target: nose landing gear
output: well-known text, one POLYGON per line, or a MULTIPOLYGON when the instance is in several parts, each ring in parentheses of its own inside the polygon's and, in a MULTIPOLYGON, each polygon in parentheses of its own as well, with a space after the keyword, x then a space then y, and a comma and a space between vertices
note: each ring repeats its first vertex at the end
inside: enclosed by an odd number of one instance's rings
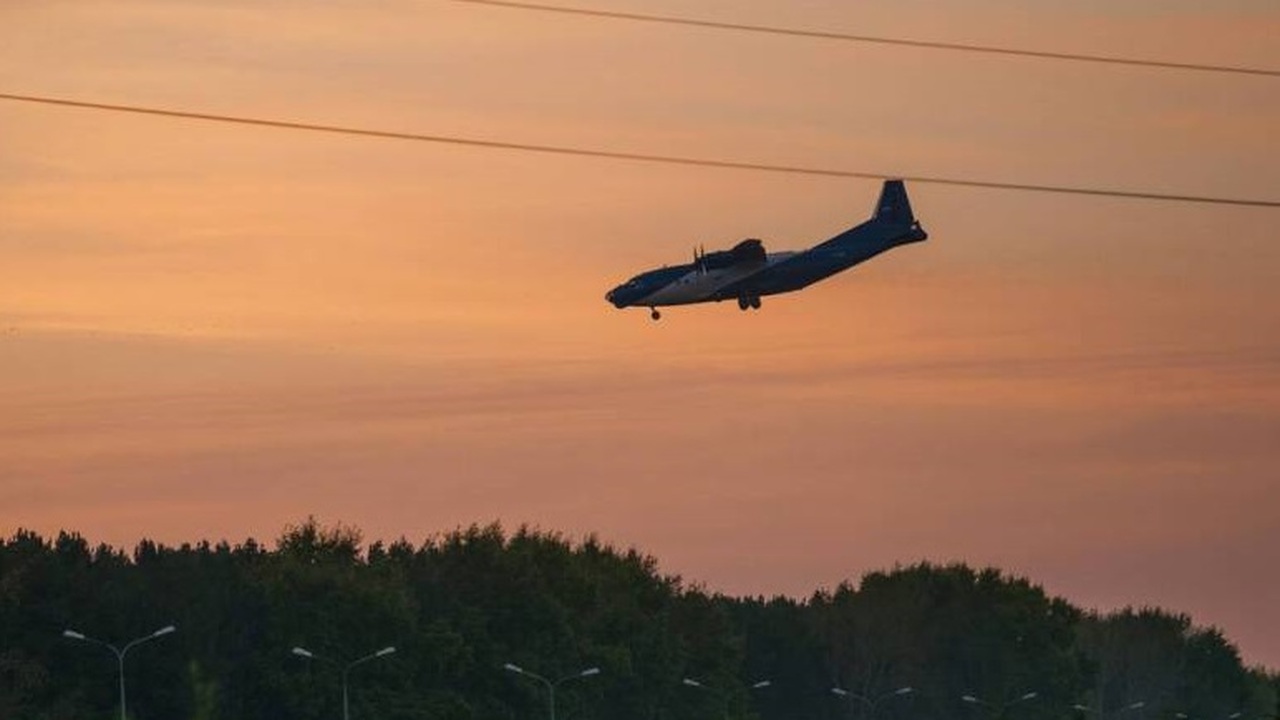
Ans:
POLYGON ((651 308, 651 317, 653 321, 658 321, 661 317, 661 313, 655 308, 651 308))

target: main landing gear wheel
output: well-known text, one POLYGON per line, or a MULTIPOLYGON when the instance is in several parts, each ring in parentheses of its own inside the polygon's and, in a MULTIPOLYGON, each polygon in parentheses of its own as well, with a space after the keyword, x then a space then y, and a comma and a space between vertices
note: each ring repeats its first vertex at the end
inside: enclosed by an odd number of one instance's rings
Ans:
POLYGON ((749 303, 751 308, 759 310, 761 306, 761 299, 757 296, 751 296, 749 303))
POLYGON ((661 318, 661 313, 655 308, 651 308, 651 316, 652 320, 657 321, 661 318))
POLYGON ((749 309, 759 309, 761 306, 761 299, 757 296, 748 296, 744 295, 738 297, 738 305, 741 310, 745 311, 749 309))

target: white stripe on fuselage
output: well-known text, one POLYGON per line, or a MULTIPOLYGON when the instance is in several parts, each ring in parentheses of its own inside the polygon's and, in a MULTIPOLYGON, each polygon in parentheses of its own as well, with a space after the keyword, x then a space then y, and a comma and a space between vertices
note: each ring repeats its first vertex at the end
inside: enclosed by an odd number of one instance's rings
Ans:
POLYGON ((700 272, 696 268, 641 300, 637 300, 634 305, 649 307, 688 304, 706 301, 720 289, 757 273, 773 265, 791 258, 800 253, 793 251, 787 251, 767 254, 765 262, 733 265, 731 267, 700 272))

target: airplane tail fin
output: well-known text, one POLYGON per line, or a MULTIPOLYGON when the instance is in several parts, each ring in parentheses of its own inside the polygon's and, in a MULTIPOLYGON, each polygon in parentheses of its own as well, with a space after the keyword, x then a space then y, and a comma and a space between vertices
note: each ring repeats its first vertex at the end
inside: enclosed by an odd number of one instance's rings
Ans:
POLYGON ((903 180, 885 180, 883 188, 872 219, 885 220, 899 224, 908 225, 915 221, 903 180))

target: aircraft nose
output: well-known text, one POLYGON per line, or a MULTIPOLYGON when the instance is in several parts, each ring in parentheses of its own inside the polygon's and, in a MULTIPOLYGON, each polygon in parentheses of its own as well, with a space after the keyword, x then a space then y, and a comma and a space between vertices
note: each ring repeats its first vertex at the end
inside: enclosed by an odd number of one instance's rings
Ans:
POLYGON ((622 287, 616 287, 605 294, 605 300, 616 307, 621 308, 625 307, 628 302, 622 287))

